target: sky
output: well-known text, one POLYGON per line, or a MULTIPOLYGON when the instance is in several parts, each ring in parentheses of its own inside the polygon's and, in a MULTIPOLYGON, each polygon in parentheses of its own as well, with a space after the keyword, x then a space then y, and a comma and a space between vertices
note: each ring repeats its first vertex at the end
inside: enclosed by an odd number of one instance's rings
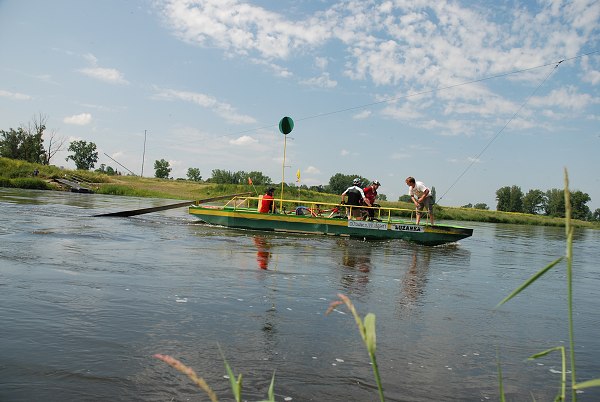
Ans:
MULTIPOLYGON (((41 114, 47 119, 46 139, 95 142, 101 163, 124 172, 153 177, 155 160, 169 160, 173 178, 186 178, 188 168, 198 168, 206 180, 214 169, 262 172, 274 181, 311 185, 327 184, 336 172, 380 180, 380 191, 391 201, 408 192, 404 180, 409 175, 435 188, 439 204, 449 206, 483 203, 496 209, 495 191, 504 186, 519 186, 523 192, 564 188, 564 168, 568 169, 571 188, 591 195, 590 210, 600 209, 600 0, 487 1, 403 0, 388 1, 350 0, 346 1, 128 0, 0 0, 0 131, 25 125, 41 114), (294 130, 286 136, 279 132, 278 123, 285 115, 294 119, 294 130)), ((50 160, 53 165, 75 168, 65 149, 50 160)))

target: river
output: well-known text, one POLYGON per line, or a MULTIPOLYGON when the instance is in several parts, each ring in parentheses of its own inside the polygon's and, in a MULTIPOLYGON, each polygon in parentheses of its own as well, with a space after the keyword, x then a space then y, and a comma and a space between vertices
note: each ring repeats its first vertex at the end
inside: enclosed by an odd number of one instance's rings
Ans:
MULTIPOLYGON (((448 246, 426 247, 395 240, 367 242, 347 238, 292 235, 228 229, 200 224, 182 208, 128 218, 91 217, 95 214, 169 204, 164 200, 0 188, 0 401, 205 401, 209 398, 180 373, 153 357, 155 353, 169 354, 195 369, 223 400, 233 400, 219 348, 236 374, 243 374, 243 400, 264 400, 274 371, 276 401, 378 401, 378 395, 369 359, 353 318, 343 306, 329 315, 324 313, 339 292, 349 296, 362 316, 372 311, 377 317, 377 358, 387 401, 499 401, 497 361, 501 363, 507 400, 553 401, 560 384, 560 353, 529 362, 529 355, 557 346, 568 346, 566 264, 558 265, 520 295, 496 310, 495 305, 525 280, 565 252, 565 236, 562 228, 462 222, 475 229, 473 237, 448 246)), ((574 291, 576 370, 578 381, 600 378, 600 269, 600 231, 581 229, 576 232, 574 248, 574 291)), ((589 389, 577 395, 580 401, 600 400, 600 389, 589 389)))

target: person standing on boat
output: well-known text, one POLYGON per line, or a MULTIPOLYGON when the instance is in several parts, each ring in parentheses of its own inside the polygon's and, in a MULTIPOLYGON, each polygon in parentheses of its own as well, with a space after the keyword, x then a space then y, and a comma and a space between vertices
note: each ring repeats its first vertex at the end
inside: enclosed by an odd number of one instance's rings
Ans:
MULTIPOLYGON (((371 206, 379 206, 375 202, 377 195, 377 190, 380 186, 380 182, 378 180, 374 180, 369 186, 363 189, 364 194, 366 199, 369 200, 371 206)), ((367 209, 368 215, 368 220, 375 220, 374 213, 375 215, 375 210, 371 208, 367 209)))
POLYGON ((275 212, 274 205, 274 199, 273 195, 275 190, 273 187, 269 187, 266 191, 265 195, 263 195, 261 200, 259 201, 259 205, 258 212, 261 213, 273 213, 275 212))
POLYGON ((362 210, 358 207, 362 201, 369 206, 371 206, 371 202, 366 198, 362 188, 360 187, 361 183, 359 178, 355 178, 353 181, 353 185, 344 191, 341 196, 341 200, 342 204, 351 205, 350 211, 348 215, 348 220, 352 217, 359 219, 362 215, 362 210), (348 201, 346 203, 346 196, 348 197, 348 201))
POLYGON ((409 195, 414 203, 416 207, 416 224, 420 224, 421 215, 421 211, 426 207, 429 213, 430 221, 432 226, 434 225, 433 204, 433 200, 429 189, 424 183, 420 181, 416 181, 414 177, 408 177, 405 181, 409 188, 409 195))

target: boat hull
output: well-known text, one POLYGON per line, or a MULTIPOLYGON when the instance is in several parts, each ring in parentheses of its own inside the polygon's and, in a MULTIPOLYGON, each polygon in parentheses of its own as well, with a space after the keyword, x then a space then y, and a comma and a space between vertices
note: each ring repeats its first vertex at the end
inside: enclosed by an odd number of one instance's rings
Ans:
POLYGON ((371 239, 400 239, 426 245, 432 246, 455 242, 473 235, 473 229, 447 225, 419 225, 409 222, 397 220, 391 220, 387 222, 349 220, 336 218, 316 217, 308 215, 262 214, 250 209, 228 208, 200 206, 190 206, 189 213, 206 223, 234 228, 314 234, 344 236, 371 239))

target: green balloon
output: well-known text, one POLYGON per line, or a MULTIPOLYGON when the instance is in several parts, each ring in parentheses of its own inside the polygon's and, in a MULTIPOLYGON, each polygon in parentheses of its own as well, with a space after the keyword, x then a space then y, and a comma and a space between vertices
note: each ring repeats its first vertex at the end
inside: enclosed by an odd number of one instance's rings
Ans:
POLYGON ((286 135, 290 133, 293 129, 294 125, 294 123, 291 117, 286 116, 281 119, 279 123, 279 129, 282 134, 286 135))

